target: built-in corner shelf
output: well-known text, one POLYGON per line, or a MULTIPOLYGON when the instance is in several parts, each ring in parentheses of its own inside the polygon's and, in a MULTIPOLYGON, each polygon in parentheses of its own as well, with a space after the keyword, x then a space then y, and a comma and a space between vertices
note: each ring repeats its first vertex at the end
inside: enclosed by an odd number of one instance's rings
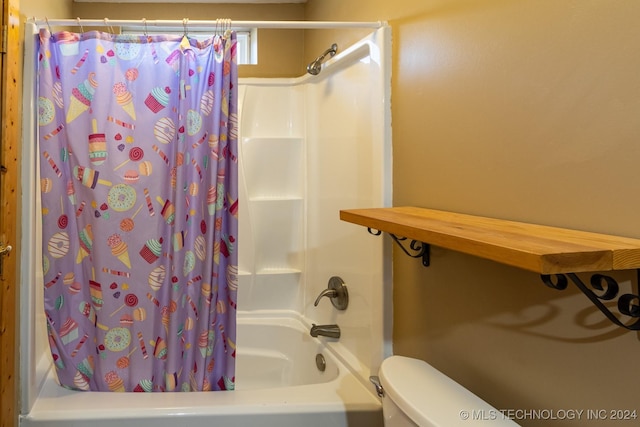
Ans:
POLYGON ((429 244, 499 262, 541 274, 543 282, 548 286, 560 290, 566 289, 569 278, 612 322, 628 329, 640 330, 640 296, 631 294, 620 295, 618 283, 611 277, 601 274, 593 274, 590 281, 591 288, 583 283, 576 273, 635 269, 640 271, 640 239, 629 238, 497 219, 415 207, 395 207, 345 210, 340 211, 340 220, 367 227, 372 234, 385 232, 391 235, 404 251, 412 256, 423 258, 423 264, 428 265, 429 244), (624 322, 601 302, 618 298, 618 312, 634 319, 634 323, 624 322), (410 249, 405 248, 400 242, 404 239, 411 239, 410 249))

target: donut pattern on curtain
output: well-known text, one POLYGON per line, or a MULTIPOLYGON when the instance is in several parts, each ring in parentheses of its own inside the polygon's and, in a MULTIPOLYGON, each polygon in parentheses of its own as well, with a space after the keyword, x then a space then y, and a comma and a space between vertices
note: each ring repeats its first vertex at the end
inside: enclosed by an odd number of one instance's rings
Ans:
POLYGON ((50 347, 59 381, 63 386, 74 390, 127 392, 229 390, 234 388, 236 327, 238 198, 237 193, 237 76, 235 32, 228 31, 201 43, 185 36, 114 35, 96 31, 81 33, 61 32, 54 34, 41 30, 38 63, 38 119, 43 231, 42 239, 45 305, 50 347))

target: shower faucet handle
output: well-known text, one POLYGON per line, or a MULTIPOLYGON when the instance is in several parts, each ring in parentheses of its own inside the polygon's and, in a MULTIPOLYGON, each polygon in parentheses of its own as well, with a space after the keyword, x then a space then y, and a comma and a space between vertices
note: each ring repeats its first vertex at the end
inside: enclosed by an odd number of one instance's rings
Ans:
POLYGON ((316 299, 313 306, 318 306, 320 300, 324 297, 329 297, 334 307, 340 310, 345 310, 348 305, 348 292, 345 283, 341 278, 337 276, 332 276, 329 280, 327 289, 323 290, 316 299))

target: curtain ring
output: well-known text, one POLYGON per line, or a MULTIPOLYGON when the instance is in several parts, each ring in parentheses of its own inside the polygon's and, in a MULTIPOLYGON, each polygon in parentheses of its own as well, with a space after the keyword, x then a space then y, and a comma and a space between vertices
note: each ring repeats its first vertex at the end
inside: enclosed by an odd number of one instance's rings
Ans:
POLYGON ((188 37, 188 18, 183 18, 183 22, 184 34, 185 37, 188 37))
POLYGON ((84 33, 84 29, 81 23, 81 21, 79 17, 76 18, 77 22, 78 26, 79 26, 82 33, 84 33))
POLYGON ((144 27, 144 33, 145 37, 148 37, 148 30, 146 18, 142 18, 142 20, 144 27))

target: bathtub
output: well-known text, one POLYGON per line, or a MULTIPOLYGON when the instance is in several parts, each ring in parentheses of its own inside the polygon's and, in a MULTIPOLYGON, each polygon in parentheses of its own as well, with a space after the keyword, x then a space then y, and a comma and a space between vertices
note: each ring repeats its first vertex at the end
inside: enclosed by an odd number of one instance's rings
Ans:
POLYGON ((31 413, 21 418, 21 427, 112 427, 117 424, 129 427, 170 427, 178 426, 193 427, 219 425, 227 427, 239 426, 286 427, 302 426, 311 427, 382 426, 381 404, 371 388, 359 380, 338 353, 324 342, 332 339, 310 337, 308 325, 294 313, 273 313, 262 315, 241 313, 238 317, 238 347, 235 391, 218 392, 164 393, 131 393, 85 392, 67 390, 57 384, 53 370, 48 373, 31 413), (316 354, 322 354, 327 366, 322 373, 316 366, 316 354))

